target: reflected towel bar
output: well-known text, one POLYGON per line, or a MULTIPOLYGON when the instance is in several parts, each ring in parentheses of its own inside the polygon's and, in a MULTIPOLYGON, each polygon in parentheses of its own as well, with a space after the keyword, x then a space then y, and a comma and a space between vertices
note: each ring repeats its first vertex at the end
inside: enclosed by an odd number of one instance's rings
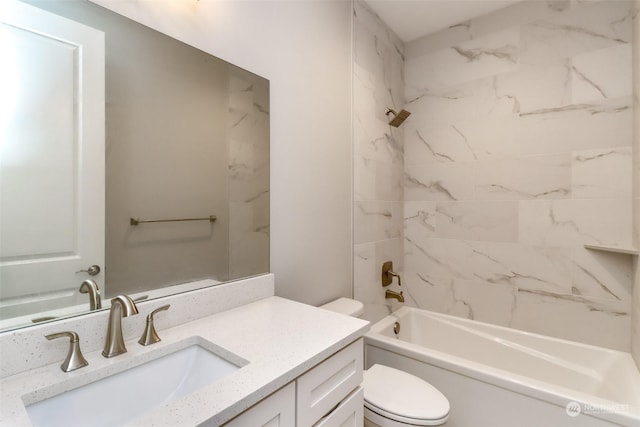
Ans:
POLYGON ((130 225, 135 226, 144 223, 170 222, 194 221, 206 220, 212 223, 216 221, 217 217, 214 215, 210 215, 209 217, 201 218, 195 218, 173 219, 151 220, 143 220, 138 218, 130 217, 130 225))

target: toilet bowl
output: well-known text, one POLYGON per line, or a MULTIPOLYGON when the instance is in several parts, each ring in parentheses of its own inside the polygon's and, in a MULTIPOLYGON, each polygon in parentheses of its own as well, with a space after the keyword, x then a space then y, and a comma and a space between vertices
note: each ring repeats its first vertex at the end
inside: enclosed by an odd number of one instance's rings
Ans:
MULTIPOLYGON (((444 424, 448 418, 450 406, 448 401, 442 393, 430 384, 422 379, 403 371, 383 365, 375 364, 365 371, 362 386, 364 390, 364 427, 395 427, 418 426, 432 426, 444 424)), ((340 298, 320 307, 332 311, 356 317, 360 316, 363 312, 363 306, 361 302, 346 298, 340 298)))

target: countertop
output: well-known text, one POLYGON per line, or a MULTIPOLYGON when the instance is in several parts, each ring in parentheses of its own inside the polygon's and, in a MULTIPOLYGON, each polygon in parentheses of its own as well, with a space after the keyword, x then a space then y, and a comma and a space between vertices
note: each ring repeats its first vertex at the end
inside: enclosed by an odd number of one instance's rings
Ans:
MULTIPOLYGON (((285 385, 337 351, 365 334, 368 329, 369 322, 277 297, 270 297, 246 305, 158 332, 163 341, 145 348, 133 340, 126 342, 128 353, 110 359, 104 358, 99 350, 84 355, 90 366, 68 373, 61 372, 59 366, 62 361, 2 379, 0 395, 0 426, 29 426, 30 422, 24 405, 38 401, 127 369, 164 354, 170 353, 187 341, 193 342, 200 337, 247 361, 246 365, 215 382, 187 396, 159 407, 150 413, 132 421, 131 425, 158 426, 191 426, 209 420, 216 424, 224 423, 285 385)), ((101 402, 100 409, 110 410, 108 402, 101 402)))

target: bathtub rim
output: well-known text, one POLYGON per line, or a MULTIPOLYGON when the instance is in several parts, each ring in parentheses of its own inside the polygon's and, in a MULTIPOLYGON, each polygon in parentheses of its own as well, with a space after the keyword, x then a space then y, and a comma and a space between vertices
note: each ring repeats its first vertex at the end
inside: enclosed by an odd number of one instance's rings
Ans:
POLYGON ((604 407, 616 405, 628 405, 628 412, 587 413, 583 414, 596 418, 625 425, 631 421, 640 422, 640 405, 615 401, 585 393, 497 368, 409 342, 382 335, 381 330, 390 327, 409 311, 420 311, 432 316, 469 324, 479 323, 488 327, 513 333, 521 334, 605 352, 610 352, 631 359, 631 354, 619 351, 515 329, 413 307, 404 306, 371 325, 369 332, 365 336, 365 359, 367 346, 372 346, 425 363, 526 396, 550 403, 564 408, 570 402, 577 402, 583 405, 603 405, 604 407))

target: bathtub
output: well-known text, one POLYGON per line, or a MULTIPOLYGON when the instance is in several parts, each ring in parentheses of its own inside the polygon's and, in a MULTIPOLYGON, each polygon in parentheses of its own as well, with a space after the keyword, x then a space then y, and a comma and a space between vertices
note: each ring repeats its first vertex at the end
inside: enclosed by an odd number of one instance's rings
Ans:
POLYGON ((598 426, 622 425, 627 426, 640 426, 640 375, 629 353, 616 351, 497 326, 475 321, 408 307, 403 307, 372 326, 365 338, 365 355, 367 368, 376 363, 397 368, 421 377, 436 387, 449 399, 451 406, 450 418, 446 425, 451 427, 598 426), (394 334, 394 325, 397 321, 400 326, 399 334, 394 334))

